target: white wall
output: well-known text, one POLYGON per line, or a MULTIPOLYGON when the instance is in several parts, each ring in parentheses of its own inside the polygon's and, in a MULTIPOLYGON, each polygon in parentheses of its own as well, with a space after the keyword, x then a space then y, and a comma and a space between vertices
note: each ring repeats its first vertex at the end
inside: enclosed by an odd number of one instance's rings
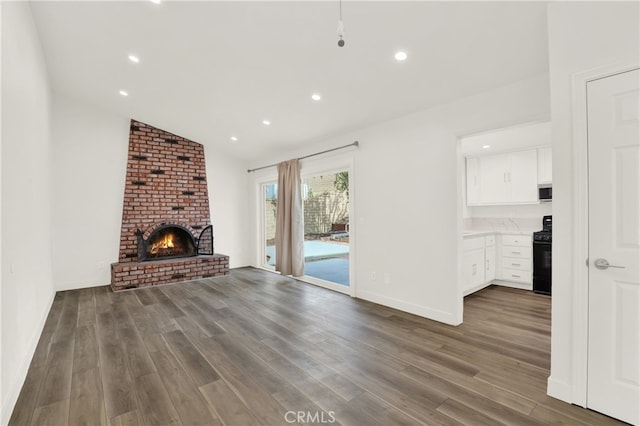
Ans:
POLYGON ((130 120, 70 99, 55 95, 52 127, 53 141, 53 180, 55 188, 53 206, 53 242, 54 280, 57 290, 62 290, 110 284, 110 264, 117 261, 118 257, 128 146, 130 120))
POLYGON ((214 246, 215 252, 230 255, 230 268, 252 265, 251 237, 252 225, 254 219, 252 207, 253 201, 247 188, 250 180, 247 171, 247 164, 205 146, 205 153, 207 180, 214 238, 214 246))
MULTIPOLYGON (((4 424, 4 412, 9 410, 4 408, 3 376, 2 359, 2 314, 1 316, 2 308, 2 258, 2 194, 2 147, 2 102, 0 102, 0 424, 4 424)), ((2 88, 2 56, 0 53, 0 98, 1 100, 2 88)), ((0 45, 2 38, 2 7, 0 4, 0 45)))
POLYGON ((458 291, 459 231, 462 225, 461 183, 459 178, 457 140, 459 136, 544 118, 548 113, 548 78, 544 75, 498 89, 361 130, 348 133, 300 150, 276 153, 269 159, 264 159, 264 165, 356 141, 361 141, 360 149, 355 152, 353 200, 356 216, 352 221, 356 235, 355 250, 356 296, 451 324, 459 324, 462 319, 462 298, 458 291), (387 273, 391 279, 387 284, 383 278, 387 273), (378 279, 371 279, 374 271, 378 279))
POLYGON ((49 84, 42 51, 31 15, 29 3, 23 2, 2 2, 2 224, 2 269, 1 304, 2 328, 1 332, 2 350, 1 407, 0 424, 7 423, 21 387, 55 292, 52 279, 51 231, 51 159, 50 122, 51 100, 49 84))
POLYGON ((551 373, 548 391, 550 395, 571 402, 579 401, 580 395, 572 395, 572 383, 580 378, 572 377, 572 342, 574 306, 573 302, 574 286, 583 285, 575 280, 573 272, 574 265, 585 261, 574 256, 573 236, 574 208, 574 151, 572 121, 572 78, 574 74, 621 61, 637 63, 640 49, 639 18, 639 7, 637 2, 559 2, 550 4, 548 8, 548 31, 550 62, 551 103, 553 130, 554 227, 553 256, 552 340, 551 373))
MULTIPOLYGON (((110 284, 110 264, 117 261, 118 257, 127 160, 130 118, 119 116, 87 104, 56 95, 54 99, 53 122, 53 176, 55 195, 53 204, 54 264, 54 283, 59 290, 105 285, 110 284)), ((205 148, 206 167, 216 251, 230 255, 230 267, 246 266, 249 262, 247 252, 248 231, 246 224, 248 198, 246 168, 244 164, 209 148, 205 148)))

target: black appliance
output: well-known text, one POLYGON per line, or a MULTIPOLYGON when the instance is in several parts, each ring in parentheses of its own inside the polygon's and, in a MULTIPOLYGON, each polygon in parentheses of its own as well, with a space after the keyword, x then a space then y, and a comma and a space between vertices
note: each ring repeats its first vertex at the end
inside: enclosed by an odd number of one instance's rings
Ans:
POLYGON ((551 295, 552 269, 552 216, 543 216, 543 229, 533 233, 533 290, 535 293, 551 295))
POLYGON ((552 200, 552 187, 550 186, 539 186, 538 189, 539 201, 542 202, 551 202, 552 200))

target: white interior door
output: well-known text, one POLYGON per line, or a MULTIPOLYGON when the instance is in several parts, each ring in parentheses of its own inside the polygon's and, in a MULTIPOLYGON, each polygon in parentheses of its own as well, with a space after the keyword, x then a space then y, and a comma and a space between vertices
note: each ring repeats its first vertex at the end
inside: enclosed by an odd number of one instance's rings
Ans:
POLYGON ((589 82, 587 86, 589 197, 589 301, 587 403, 588 407, 632 424, 640 423, 640 258, 640 149, 639 72, 636 70, 589 82))

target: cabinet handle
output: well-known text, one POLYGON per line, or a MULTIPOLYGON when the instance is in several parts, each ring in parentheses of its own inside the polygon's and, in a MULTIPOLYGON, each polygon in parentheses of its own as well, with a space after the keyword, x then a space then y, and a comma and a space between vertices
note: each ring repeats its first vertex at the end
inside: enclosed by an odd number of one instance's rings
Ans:
POLYGON ((489 261, 487 258, 486 263, 486 270, 489 270, 490 266, 489 265, 489 261))
POLYGON ((509 171, 508 176, 508 182, 511 182, 511 174, 509 171))
POLYGON ((512 250, 512 254, 521 254, 521 252, 517 251, 519 252, 513 251, 512 250))
POLYGON ((521 278, 519 277, 521 276, 517 275, 512 274, 511 276, 515 278, 521 278))
POLYGON ((522 266, 520 264, 512 263, 512 266, 522 266))
POLYGON ((506 173, 507 172, 503 173, 503 183, 506 183, 507 182, 506 177, 506 173))

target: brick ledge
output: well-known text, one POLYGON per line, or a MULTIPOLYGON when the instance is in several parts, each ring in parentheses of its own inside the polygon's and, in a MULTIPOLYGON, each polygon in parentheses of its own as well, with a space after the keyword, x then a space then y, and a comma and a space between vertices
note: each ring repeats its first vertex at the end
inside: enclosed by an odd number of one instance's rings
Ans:
POLYGON ((112 263, 111 268, 111 288, 115 291, 152 286, 156 285, 181 282, 229 274, 229 256, 222 254, 202 255, 192 257, 139 262, 128 262, 112 263))

